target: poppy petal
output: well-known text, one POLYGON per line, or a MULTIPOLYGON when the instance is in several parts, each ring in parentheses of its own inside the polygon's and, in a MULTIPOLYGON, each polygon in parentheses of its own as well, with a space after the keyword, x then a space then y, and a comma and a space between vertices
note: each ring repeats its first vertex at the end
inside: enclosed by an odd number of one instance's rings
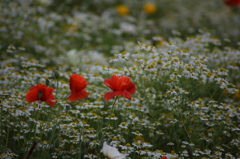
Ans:
POLYGON ((132 98, 130 93, 126 91, 116 91, 114 92, 115 96, 121 96, 126 98, 130 100, 132 98))
POLYGON ((130 82, 130 78, 124 76, 119 78, 119 82, 117 87, 118 89, 116 90, 122 90, 120 91, 126 90, 127 87, 130 82))
POLYGON ((33 90, 28 92, 26 95, 26 101, 30 103, 33 102, 38 101, 38 89, 33 89, 33 90))
POLYGON ((114 89, 115 90, 119 90, 121 88, 121 84, 120 77, 116 76, 117 75, 112 75, 110 79, 112 83, 112 85, 114 89))
POLYGON ((39 85, 42 85, 40 84, 36 85, 38 86, 32 86, 29 90, 31 91, 35 89, 38 89, 39 85))
POLYGON ((69 100, 73 102, 79 99, 82 99, 87 97, 88 95, 88 93, 84 90, 77 92, 73 92, 69 95, 68 100, 69 100))
POLYGON ((122 94, 123 92, 123 97, 124 97, 130 100, 132 99, 131 94, 127 91, 123 91, 122 94))
POLYGON ((130 94, 134 94, 136 91, 136 87, 133 83, 129 83, 126 89, 126 92, 127 90, 130 94))
POLYGON ((52 107, 54 107, 56 100, 55 101, 55 97, 52 93, 46 101, 46 103, 47 103, 52 107))
POLYGON ((109 88, 113 90, 113 92, 109 92, 104 95, 104 99, 109 100, 113 98, 115 96, 120 96, 124 97, 128 99, 129 99, 133 98, 130 96, 136 92, 136 86, 132 83, 130 78, 125 76, 122 76, 112 75, 110 79, 106 79, 104 80, 104 84, 109 87, 109 88))
POLYGON ((233 6, 240 6, 240 0, 226 0, 225 3, 226 5, 233 6))
POLYGON ((124 76, 125 77, 118 77, 118 80, 116 84, 117 90, 121 90, 121 91, 125 90, 130 81, 130 79, 129 78, 124 76))
POLYGON ((109 88, 115 91, 118 90, 125 90, 126 86, 129 84, 130 80, 130 78, 128 77, 122 76, 124 77, 113 75, 112 75, 110 79, 111 80, 107 79, 108 85, 106 84, 109 88), (109 86, 110 85, 112 86, 109 86))
POLYGON ((76 95, 78 99, 82 99, 87 97, 88 95, 88 93, 84 90, 77 92, 74 94, 76 95))
POLYGON ((130 82, 130 78, 125 76, 121 77, 122 82, 124 85, 128 85, 130 82))
POLYGON ((72 92, 68 97, 68 100, 73 102, 77 100, 75 93, 76 92, 72 92))
POLYGON ((70 90, 73 91, 77 91, 75 92, 83 90, 85 87, 86 89, 87 84, 88 84, 86 80, 87 79, 85 79, 81 76, 77 74, 72 74, 70 77, 70 90))
POLYGON ((114 90, 114 88, 112 84, 112 81, 109 79, 104 79, 104 84, 110 88, 112 90, 114 90))
POLYGON ((43 94, 42 95, 40 99, 42 101, 47 101, 49 97, 53 95, 52 93, 54 89, 53 87, 47 87, 43 89, 39 89, 40 92, 41 90, 43 94))
POLYGON ((104 96, 105 101, 106 100, 109 100, 113 98, 115 96, 115 92, 107 92, 104 96))

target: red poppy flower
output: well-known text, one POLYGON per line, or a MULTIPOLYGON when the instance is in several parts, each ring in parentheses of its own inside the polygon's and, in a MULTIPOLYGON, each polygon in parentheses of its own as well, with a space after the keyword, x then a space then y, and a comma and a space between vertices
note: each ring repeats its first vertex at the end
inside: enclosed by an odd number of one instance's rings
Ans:
POLYGON ((225 0, 225 4, 231 6, 240 6, 240 0, 225 0))
POLYGON ((110 79, 106 79, 104 80, 104 84, 110 88, 113 92, 108 92, 104 95, 104 99, 106 100, 110 100, 111 99, 115 96, 121 96, 126 98, 130 100, 132 97, 130 96, 136 92, 136 86, 131 82, 129 77, 124 76, 120 76, 112 75, 110 79))
POLYGON ((77 101, 75 100, 86 98, 88 95, 88 93, 84 90, 86 87, 88 83, 87 82, 83 77, 77 74, 72 74, 70 77, 70 87, 71 93, 68 98, 68 100, 73 101, 77 101))
POLYGON ((168 157, 164 156, 159 159, 168 159, 166 158, 168 157))
POLYGON ((32 103, 30 102, 40 101, 38 100, 43 101, 44 101, 50 105, 52 108, 55 104, 55 97, 53 93, 52 95, 54 88, 50 87, 45 86, 47 85, 42 85, 41 83, 35 86, 32 86, 29 91, 26 95, 26 101, 32 103))

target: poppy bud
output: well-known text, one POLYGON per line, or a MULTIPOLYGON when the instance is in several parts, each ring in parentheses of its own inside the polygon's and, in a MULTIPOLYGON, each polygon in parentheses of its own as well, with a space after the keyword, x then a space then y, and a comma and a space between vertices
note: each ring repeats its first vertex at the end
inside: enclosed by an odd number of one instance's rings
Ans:
POLYGON ((48 86, 49 86, 50 81, 48 80, 50 79, 46 79, 45 83, 47 87, 48 86))
POLYGON ((68 112, 68 111, 70 107, 71 106, 67 104, 65 107, 66 112, 68 112))
POLYGON ((57 79, 57 81, 60 77, 59 73, 56 69, 53 74, 53 78, 57 79))

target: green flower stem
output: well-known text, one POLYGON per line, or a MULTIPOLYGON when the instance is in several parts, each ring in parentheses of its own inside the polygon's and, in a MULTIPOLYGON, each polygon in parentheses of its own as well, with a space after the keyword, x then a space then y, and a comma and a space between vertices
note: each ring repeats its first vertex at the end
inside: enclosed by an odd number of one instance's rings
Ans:
POLYGON ((9 133, 9 127, 7 127, 7 131, 6 142, 6 147, 8 147, 8 143, 9 133))
POLYGON ((118 96, 116 96, 114 102, 113 101, 111 112, 110 114, 111 116, 114 111, 114 106, 118 98, 118 96))
POLYGON ((2 114, 3 110, 3 105, 1 103, 0 108, 1 106, 0 117, 0 131, 2 135, 3 133, 3 127, 2 124, 3 126, 2 122, 2 118, 3 112, 2 114))
POLYGON ((57 83, 56 94, 56 98, 57 100, 58 93, 59 81, 57 78, 57 83))

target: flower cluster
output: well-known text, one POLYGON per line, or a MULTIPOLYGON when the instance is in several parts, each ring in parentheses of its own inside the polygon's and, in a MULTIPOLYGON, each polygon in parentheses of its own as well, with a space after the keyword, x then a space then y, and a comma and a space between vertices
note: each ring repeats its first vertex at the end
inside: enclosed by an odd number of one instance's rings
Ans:
MULTIPOLYGON (((136 92, 136 87, 131 81, 129 77, 112 75, 110 79, 106 79, 104 80, 104 84, 110 88, 113 92, 107 92, 104 96, 104 100, 109 100, 115 97, 116 96, 121 96, 126 98, 130 100, 132 97, 130 96, 136 92)), ((40 101, 44 101, 50 105, 52 108, 55 104, 55 97, 53 93, 54 88, 43 85, 41 83, 36 86, 32 86, 29 91, 26 95, 26 101, 32 103, 30 102, 40 101)), ((77 74, 72 74, 70 77, 70 87, 71 93, 68 97, 68 100, 73 102, 77 100, 86 98, 89 94, 84 90, 88 84, 85 78, 77 74)))

